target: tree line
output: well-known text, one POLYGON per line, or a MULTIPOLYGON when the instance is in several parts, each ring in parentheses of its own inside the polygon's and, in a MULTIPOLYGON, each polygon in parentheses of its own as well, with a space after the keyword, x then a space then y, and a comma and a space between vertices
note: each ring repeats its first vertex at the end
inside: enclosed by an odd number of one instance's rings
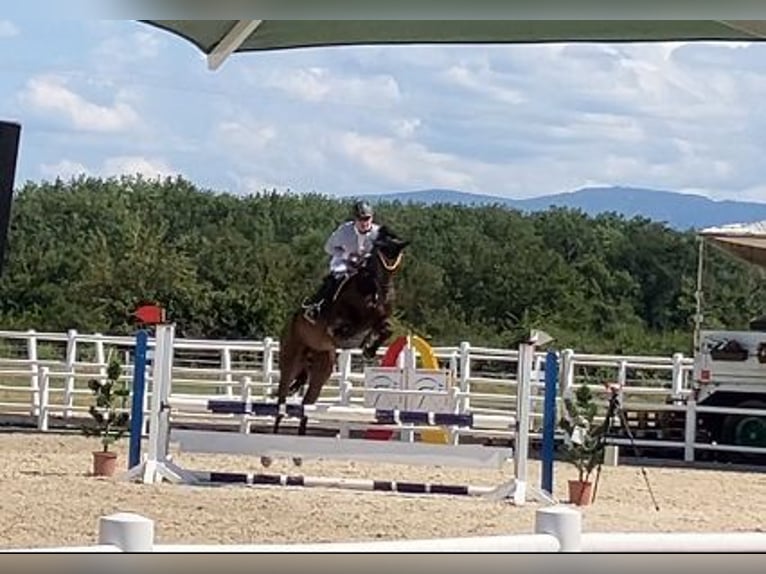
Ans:
MULTIPOLYGON (((82 177, 66 181, 27 182, 15 193, 5 274, 0 281, 0 328, 130 334, 136 330, 130 314, 142 302, 157 301, 177 324, 179 336, 258 339, 278 335, 288 314, 316 288, 327 267, 322 243, 337 224, 348 218, 351 200, 309 194, 295 195, 267 192, 243 197, 201 189, 185 179, 146 180, 140 177, 102 178, 82 177)), ((627 353, 691 353, 697 262, 697 240, 693 231, 680 232, 644 218, 628 219, 613 213, 593 217, 576 210, 556 208, 529 214, 498 206, 421 205, 384 202, 377 205, 377 219, 412 241, 397 279, 396 330, 417 333, 437 345, 454 345, 465 339, 476 345, 508 346, 531 328, 541 328, 555 337, 559 348, 570 347, 582 352, 627 353)), ((764 311, 764 288, 759 273, 715 251, 706 261, 706 325, 746 329, 748 321, 764 311)))

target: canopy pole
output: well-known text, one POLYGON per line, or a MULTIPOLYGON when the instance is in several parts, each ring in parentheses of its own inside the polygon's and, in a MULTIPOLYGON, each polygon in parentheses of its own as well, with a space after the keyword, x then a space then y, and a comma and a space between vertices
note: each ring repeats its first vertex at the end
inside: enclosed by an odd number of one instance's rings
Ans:
POLYGON ((223 63, 261 24, 263 20, 239 20, 215 47, 207 57, 209 70, 215 70, 220 67, 223 63))
POLYGON ((702 309, 703 289, 703 275, 704 253, 704 237, 699 237, 697 280, 697 286, 695 294, 696 304, 694 335, 694 351, 695 355, 699 352, 700 340, 700 335, 703 319, 702 309))

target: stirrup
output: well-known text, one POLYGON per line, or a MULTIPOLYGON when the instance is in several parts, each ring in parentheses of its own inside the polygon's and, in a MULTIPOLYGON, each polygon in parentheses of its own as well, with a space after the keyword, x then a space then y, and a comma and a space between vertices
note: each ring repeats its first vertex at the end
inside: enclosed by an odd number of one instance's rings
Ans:
POLYGON ((321 306, 321 301, 314 303, 304 303, 302 306, 304 310, 303 317, 313 324, 318 317, 321 306))

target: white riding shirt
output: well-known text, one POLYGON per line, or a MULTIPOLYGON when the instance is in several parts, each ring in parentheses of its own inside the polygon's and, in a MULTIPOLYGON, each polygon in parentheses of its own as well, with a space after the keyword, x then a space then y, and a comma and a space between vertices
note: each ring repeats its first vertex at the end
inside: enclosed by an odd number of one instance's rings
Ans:
POLYGON ((351 256, 363 257, 371 252, 380 227, 378 224, 373 223, 370 230, 366 233, 362 233, 357 230, 354 221, 348 221, 341 224, 331 235, 326 242, 324 249, 331 256, 330 263, 330 271, 337 276, 347 273, 349 269, 348 261, 351 256))

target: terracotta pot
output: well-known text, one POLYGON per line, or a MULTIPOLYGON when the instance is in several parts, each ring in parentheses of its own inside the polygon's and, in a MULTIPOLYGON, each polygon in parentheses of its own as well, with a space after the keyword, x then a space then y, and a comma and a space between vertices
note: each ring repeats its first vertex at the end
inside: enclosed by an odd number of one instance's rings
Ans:
POLYGON ((574 504, 581 506, 590 505, 592 494, 592 482, 588 481, 572 480, 568 480, 569 494, 569 501, 574 504))
POLYGON ((117 453, 111 452, 95 451, 93 454, 93 474, 96 476, 105 476, 110 477, 114 475, 116 469, 117 453))

